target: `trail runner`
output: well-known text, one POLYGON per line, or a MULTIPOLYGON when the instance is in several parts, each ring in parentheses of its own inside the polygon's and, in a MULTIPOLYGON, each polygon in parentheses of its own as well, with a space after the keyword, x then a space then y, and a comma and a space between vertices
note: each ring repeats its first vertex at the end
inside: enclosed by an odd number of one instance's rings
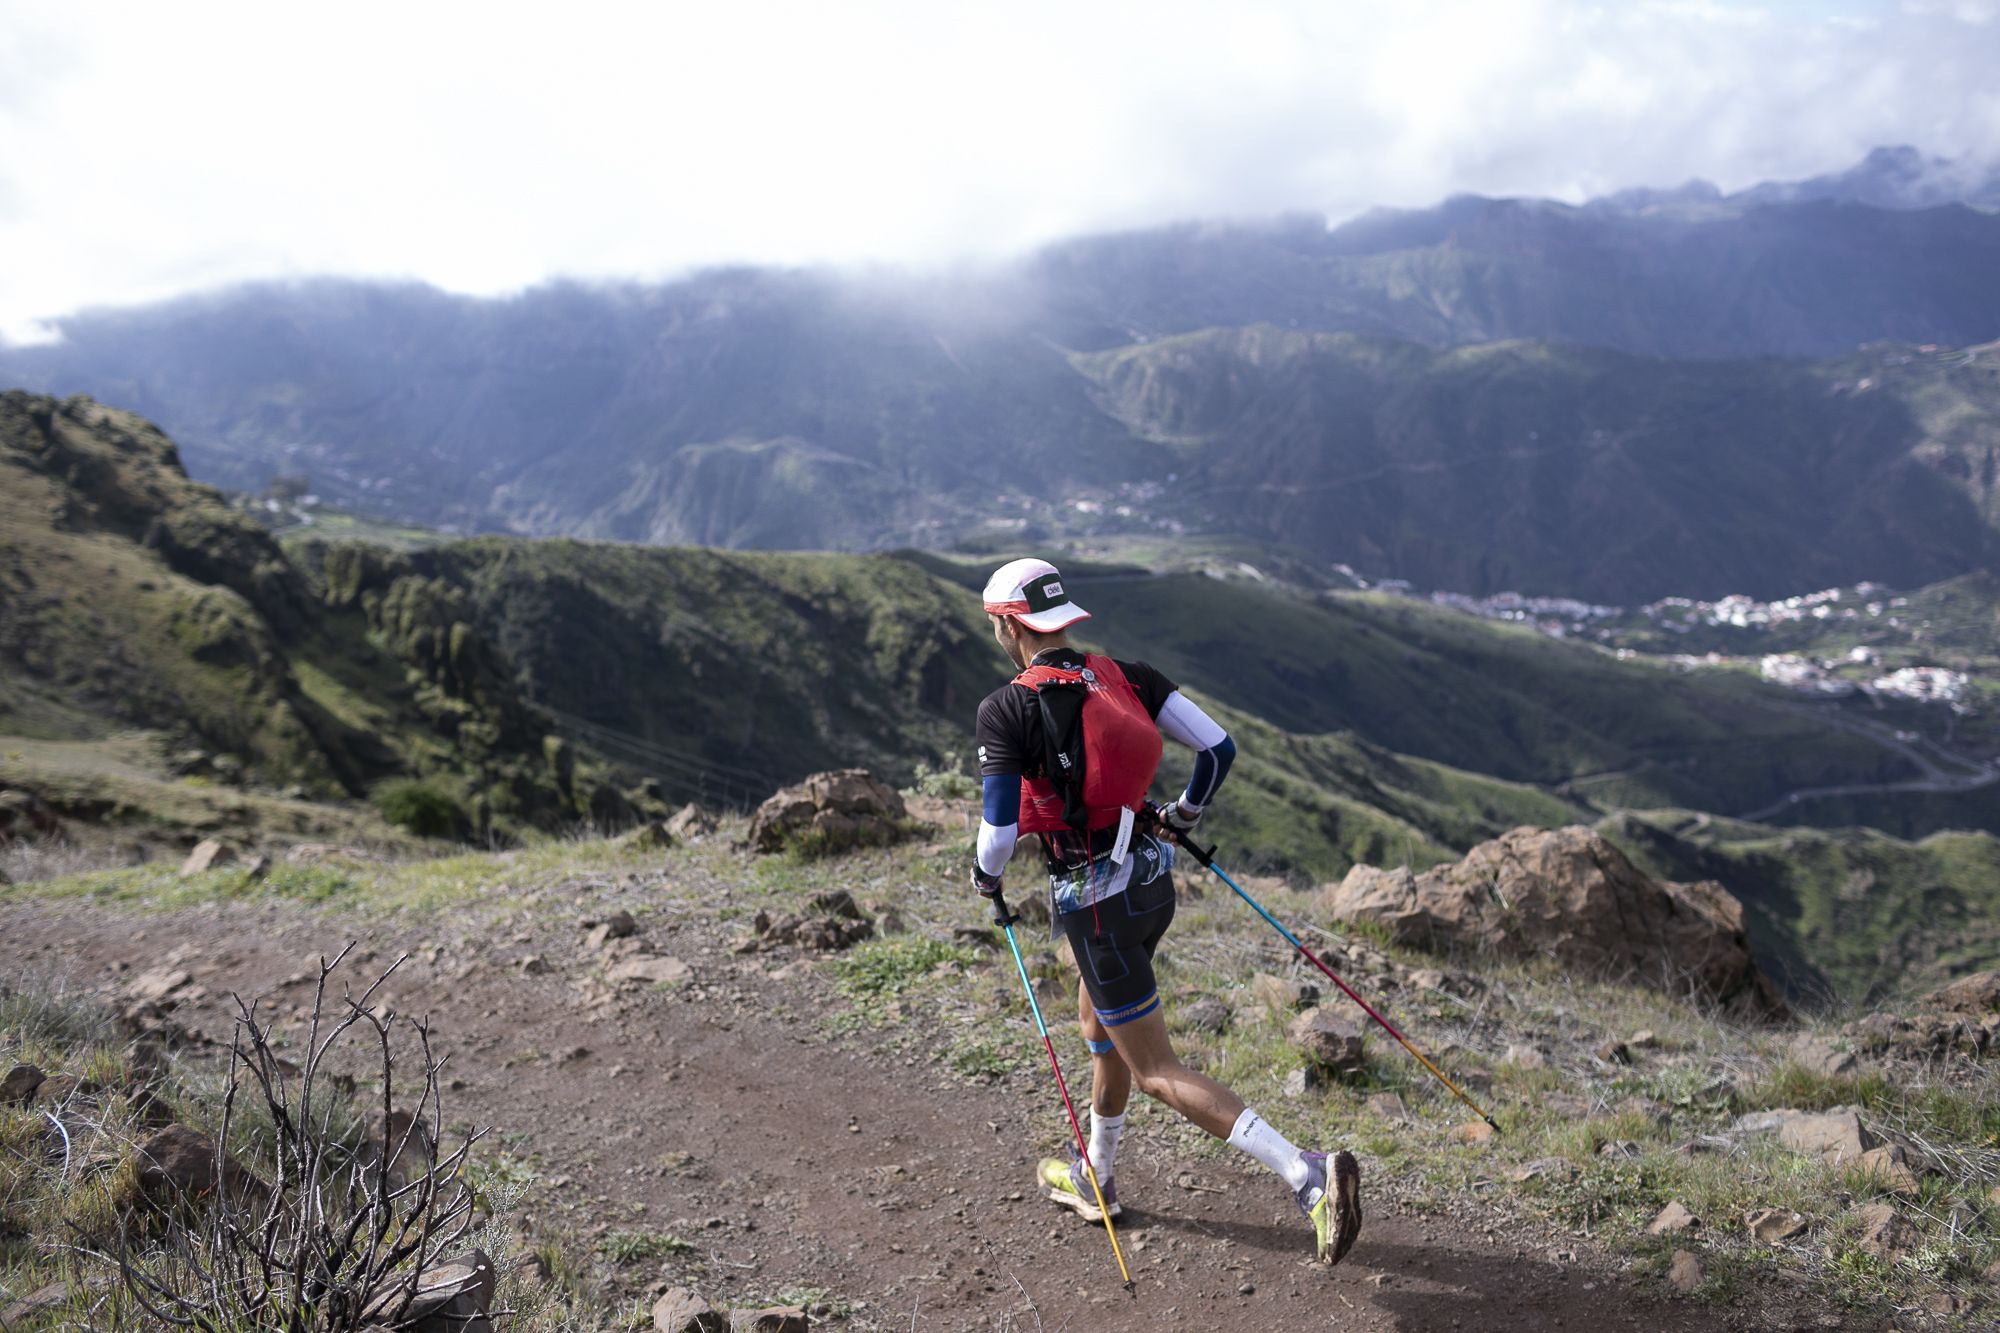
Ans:
MULTIPOLYGON (((1279 1174, 1313 1230, 1316 1259, 1337 1264, 1351 1248, 1361 1225, 1358 1164, 1351 1154, 1299 1150, 1226 1086, 1182 1064, 1171 1045, 1150 961, 1174 915, 1173 840, 1194 828, 1230 769, 1236 748, 1223 729, 1151 665, 1086 654, 1068 644, 1066 630, 1089 615, 1067 597, 1055 565, 1027 557, 1002 565, 987 583, 982 599, 996 639, 1021 673, 981 701, 976 732, 982 775, 982 811, 971 878, 982 895, 997 896, 1020 833, 1041 837, 1056 925, 1066 936, 1081 974, 1077 1006, 1093 1072, 1088 1156, 1110 1216, 1120 1215, 1113 1168, 1133 1086, 1279 1174), (1162 734, 1196 751, 1192 777, 1180 798, 1150 810, 1144 802, 1162 754, 1162 734)), ((1048 1198, 1092 1221, 1102 1220, 1081 1162, 1044 1159, 1037 1174, 1048 1198)))

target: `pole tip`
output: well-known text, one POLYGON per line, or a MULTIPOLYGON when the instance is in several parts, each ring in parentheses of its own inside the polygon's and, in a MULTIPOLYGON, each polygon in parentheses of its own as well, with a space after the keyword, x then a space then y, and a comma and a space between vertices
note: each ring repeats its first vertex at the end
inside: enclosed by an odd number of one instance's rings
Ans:
POLYGON ((1123 1287, 1127 1295, 1136 1299, 1136 1287, 1134 1281, 1128 1279, 1123 1283, 1123 1287))
POLYGON ((1501 1129, 1490 1115, 1482 1117, 1485 1121, 1493 1130, 1496 1136, 1501 1134, 1501 1129))

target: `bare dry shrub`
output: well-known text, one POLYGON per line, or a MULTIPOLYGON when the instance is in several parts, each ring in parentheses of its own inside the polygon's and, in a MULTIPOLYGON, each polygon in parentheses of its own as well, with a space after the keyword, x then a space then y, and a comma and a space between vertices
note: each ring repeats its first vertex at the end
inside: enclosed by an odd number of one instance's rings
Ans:
POLYGON ((239 996, 219 1133, 214 1136, 213 1188, 146 1205, 146 1214, 120 1231, 115 1261, 125 1291, 159 1326, 205 1330, 261 1329, 295 1333, 353 1333, 369 1326, 401 1327, 436 1306, 435 1281, 419 1282, 458 1247, 474 1224, 475 1194, 465 1175, 468 1155, 485 1130, 471 1131, 447 1153, 439 1087, 445 1059, 433 1051, 428 1023, 399 1015, 374 997, 403 959, 378 974, 357 997, 343 985, 338 1000, 328 995, 328 982, 348 954, 322 961, 299 1065, 278 1054, 272 1023, 239 996), (345 1077, 334 1069, 343 1057, 365 1060, 369 1114, 357 1136, 345 1077), (261 1122, 252 1137, 269 1145, 254 1161, 270 1178, 259 1178, 227 1153, 246 1118, 261 1122))

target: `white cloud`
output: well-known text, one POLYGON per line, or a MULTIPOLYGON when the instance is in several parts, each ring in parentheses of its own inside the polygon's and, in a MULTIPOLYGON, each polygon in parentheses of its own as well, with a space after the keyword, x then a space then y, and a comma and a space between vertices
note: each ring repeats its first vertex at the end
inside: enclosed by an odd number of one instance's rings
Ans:
POLYGON ((419 277, 459 291, 504 291, 554 274, 660 276, 713 261, 927 263, 1004 253, 1079 230, 1304 208, 1343 215, 1377 203, 1421 205, 1458 190, 1569 196, 1706 175, 1730 187, 1845 167, 1878 143, 1913 142, 1930 152, 2000 158, 2000 32, 1983 0, 1592 4, 1579 0, 1409 0, 936 4, 935 0, 635 5, 108 3, 0 0, 0 331, 90 304, 143 300, 244 278, 326 272, 419 277))

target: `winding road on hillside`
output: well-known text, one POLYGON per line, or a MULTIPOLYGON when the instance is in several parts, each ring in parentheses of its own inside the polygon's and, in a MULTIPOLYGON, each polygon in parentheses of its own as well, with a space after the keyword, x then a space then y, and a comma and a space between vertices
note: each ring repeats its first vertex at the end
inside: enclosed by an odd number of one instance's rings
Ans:
POLYGON ((673 1235, 693 1250, 630 1269, 628 1300, 667 1280, 691 1281, 718 1304, 817 1287, 854 1304, 844 1327, 907 1330, 1290 1330, 1701 1330, 1843 1327, 1819 1310, 1721 1310, 1644 1291, 1589 1241, 1508 1222, 1474 1195, 1430 1214, 1403 1205, 1400 1181, 1365 1176, 1368 1221, 1354 1255, 1332 1272, 1308 1263, 1306 1233, 1288 1198, 1261 1172, 1181 1138, 1155 1108, 1136 1108, 1119 1172, 1137 1297, 1121 1293, 1102 1232, 1042 1202, 1030 1180, 1037 1151, 1055 1148, 1059 1131, 1045 1074, 971 1082, 931 1059, 944 1027, 974 1020, 970 1014, 908 1015, 896 1026, 830 1036, 823 1018, 841 1006, 817 965, 733 956, 721 921, 651 918, 648 943, 692 963, 694 982, 678 992, 609 993, 575 923, 582 916, 646 904, 646 884, 566 884, 531 909, 466 907, 427 921, 373 919, 264 900, 154 911, 67 899, 38 901, 18 887, 0 899, 0 975, 63 973, 115 995, 150 968, 185 972, 177 1018, 210 1035, 227 1035, 222 999, 233 990, 294 1017, 309 998, 317 957, 360 937, 357 976, 411 954, 383 992, 403 1012, 428 1013, 453 1058, 447 1118, 495 1126, 490 1145, 532 1162, 538 1181, 527 1208, 534 1233, 591 1239, 618 1230, 673 1235))
POLYGON ((1951 794, 1973 791, 2000 781, 2000 764, 1980 761, 1948 751, 1930 739, 1906 740, 1890 726, 1832 710, 1799 706, 1793 710, 1828 726, 1869 739, 1899 754, 1918 769, 1922 777, 1892 783, 1850 784, 1797 789, 1760 808, 1733 817, 1744 822, 1762 822, 1816 798, 1850 796, 1922 793, 1951 794), (1939 759, 1962 770, 1954 774, 1942 765, 1939 759))

